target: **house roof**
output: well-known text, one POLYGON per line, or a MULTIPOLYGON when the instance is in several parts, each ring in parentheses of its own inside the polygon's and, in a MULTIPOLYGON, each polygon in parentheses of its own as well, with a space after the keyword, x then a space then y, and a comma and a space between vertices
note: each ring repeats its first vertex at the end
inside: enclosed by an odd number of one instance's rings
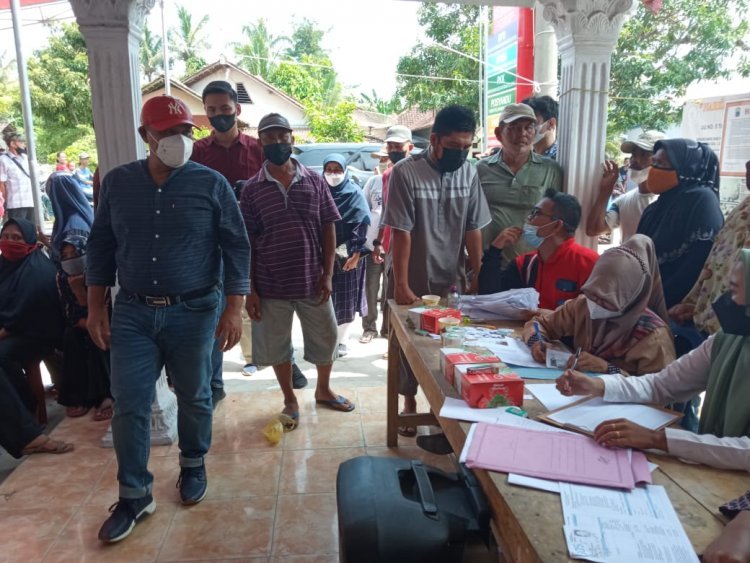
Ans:
POLYGON ((403 125, 409 128, 413 131, 432 127, 436 113, 436 110, 422 111, 415 107, 410 107, 397 116, 397 120, 398 124, 403 125))
POLYGON ((184 80, 185 85, 190 86, 194 84, 198 81, 217 72, 226 69, 230 69, 245 76, 250 80, 254 81, 275 94, 285 99, 299 108, 304 110, 304 106, 300 102, 259 77, 250 73, 244 69, 228 62, 219 60, 204 67, 184 80))
MULTIPOLYGON (((201 96, 185 84, 177 80, 170 78, 170 84, 172 87, 184 92, 190 96, 193 97, 202 102, 201 96)), ((165 84, 163 77, 160 77, 143 86, 141 90, 142 94, 149 94, 163 88, 165 84)))

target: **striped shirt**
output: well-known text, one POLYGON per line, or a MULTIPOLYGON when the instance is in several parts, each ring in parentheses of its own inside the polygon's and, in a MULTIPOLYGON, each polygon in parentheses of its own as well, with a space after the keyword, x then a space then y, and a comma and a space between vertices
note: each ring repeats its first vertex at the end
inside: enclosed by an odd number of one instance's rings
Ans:
POLYGON ((7 197, 5 204, 5 209, 30 208, 34 208, 34 203, 30 177, 28 176, 29 168, 28 158, 24 155, 20 156, 13 155, 9 152, 4 152, 0 158, 0 181, 6 184, 7 197))
POLYGON ((315 297, 323 271, 321 234, 324 224, 333 223, 341 218, 325 181, 319 174, 294 161, 297 168, 297 175, 288 189, 272 178, 265 163, 258 173, 248 181, 243 189, 240 206, 254 254, 253 271, 253 289, 262 298, 285 299, 302 299, 315 297))
POLYGON ((192 161, 172 171, 165 184, 157 186, 149 174, 146 159, 119 166, 108 173, 103 180, 97 213, 87 245, 87 285, 113 286, 116 272, 122 288, 129 292, 152 296, 179 295, 209 287, 220 282, 220 264, 223 257, 224 271, 224 290, 226 295, 246 295, 249 291, 249 269, 250 247, 235 197, 225 178, 218 173, 192 161))

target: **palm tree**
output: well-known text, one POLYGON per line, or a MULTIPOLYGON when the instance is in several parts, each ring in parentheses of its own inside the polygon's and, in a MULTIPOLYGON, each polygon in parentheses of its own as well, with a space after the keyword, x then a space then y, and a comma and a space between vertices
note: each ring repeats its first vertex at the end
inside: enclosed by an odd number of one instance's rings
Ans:
POLYGON ((209 19, 208 15, 204 15, 194 26, 191 15, 185 7, 178 5, 177 9, 178 21, 178 27, 172 30, 173 32, 169 41, 175 45, 174 51, 177 57, 185 64, 186 76, 194 73, 207 64, 200 54, 203 49, 207 48, 207 42, 203 36, 204 28, 209 19))
POLYGON ((268 80, 277 66, 283 46, 291 44, 291 40, 285 36, 275 36, 269 33, 265 19, 259 19, 257 23, 243 26, 242 31, 246 38, 246 43, 233 43, 235 53, 239 60, 239 65, 252 74, 268 80))
POLYGON ((163 60, 162 38, 158 37, 151 33, 147 25, 144 25, 139 54, 141 70, 148 82, 152 81, 154 76, 164 69, 163 60))

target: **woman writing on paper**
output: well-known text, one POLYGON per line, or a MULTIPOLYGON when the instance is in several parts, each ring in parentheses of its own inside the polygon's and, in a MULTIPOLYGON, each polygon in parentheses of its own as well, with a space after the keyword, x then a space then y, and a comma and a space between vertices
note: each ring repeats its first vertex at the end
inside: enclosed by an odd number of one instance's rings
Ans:
POLYGON ((523 333, 524 340, 531 346, 534 359, 545 362, 544 341, 572 338, 573 346, 583 349, 577 365, 580 370, 601 373, 617 373, 639 375, 660 370, 676 358, 653 244, 649 238, 642 235, 634 235, 622 245, 604 252, 595 265, 588 280, 581 288, 582 295, 567 301, 553 312, 539 315, 525 325, 523 333))
POLYGON ((706 396, 700 418, 699 433, 670 428, 652 431, 626 419, 606 420, 595 429, 594 439, 605 446, 629 447, 641 449, 661 449, 681 458, 719 468, 750 470, 750 351, 750 288, 747 283, 750 273, 750 249, 742 249, 739 260, 731 272, 728 292, 712 304, 722 329, 697 348, 659 372, 636 378, 626 378, 619 375, 606 375, 596 379, 588 377, 578 372, 569 370, 557 380, 557 387, 563 395, 587 395, 602 396, 605 401, 664 404, 673 401, 683 401, 705 390, 706 396))

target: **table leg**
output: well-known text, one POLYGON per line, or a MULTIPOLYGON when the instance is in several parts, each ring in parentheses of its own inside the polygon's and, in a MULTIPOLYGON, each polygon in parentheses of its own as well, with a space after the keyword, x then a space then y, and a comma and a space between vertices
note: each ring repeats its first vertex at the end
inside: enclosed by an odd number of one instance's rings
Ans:
POLYGON ((389 336, 388 357, 387 380, 387 416, 386 443, 388 447, 398 447, 398 434, 399 418, 398 414, 399 402, 399 397, 398 393, 399 385, 399 365, 401 348, 395 331, 392 323, 389 323, 389 336))

